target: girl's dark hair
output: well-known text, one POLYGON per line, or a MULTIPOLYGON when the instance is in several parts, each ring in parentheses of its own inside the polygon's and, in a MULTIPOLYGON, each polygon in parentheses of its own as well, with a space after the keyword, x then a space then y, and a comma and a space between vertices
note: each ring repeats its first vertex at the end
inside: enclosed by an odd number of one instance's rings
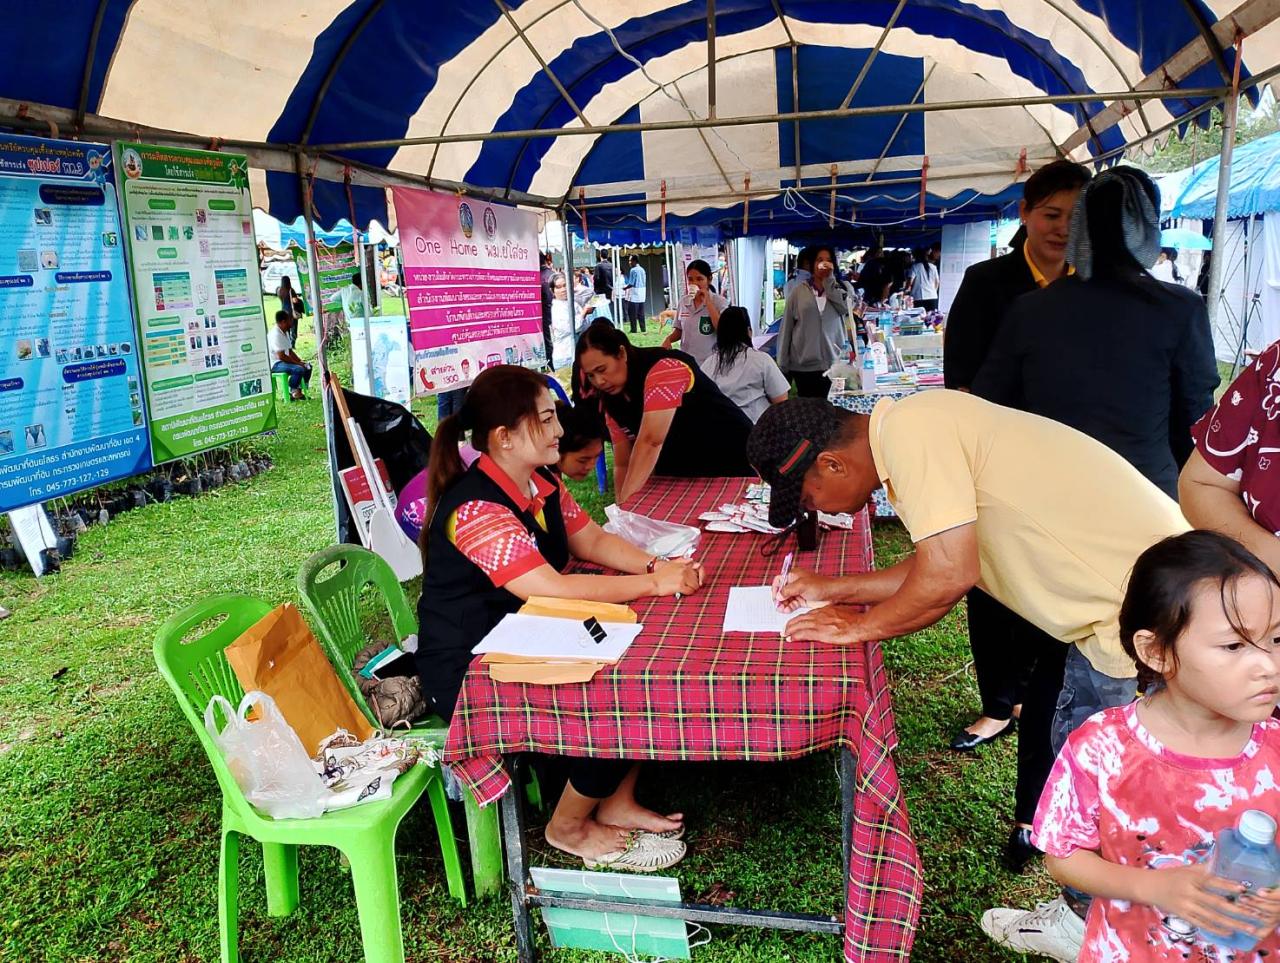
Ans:
MULTIPOLYGON (((607 319, 600 318, 595 320, 590 326, 581 333, 576 343, 571 375, 571 398, 576 406, 592 392, 581 370, 581 356, 589 349, 593 348, 612 357, 619 357, 625 353, 629 363, 632 358, 635 349, 625 334, 607 319)), ((628 363, 629 370, 635 367, 628 363)))
POLYGON ((732 369, 738 358, 752 346, 749 314, 742 306, 729 306, 722 311, 716 330, 716 340, 714 348, 717 357, 716 373, 720 374, 732 369))
MULTIPOLYGON (((442 496, 466 471, 459 452, 459 445, 465 432, 471 432, 471 446, 481 453, 487 453, 490 433, 500 427, 514 429, 528 418, 537 417, 539 399, 548 389, 546 376, 516 365, 500 365, 484 369, 475 379, 469 389, 461 409, 439 423, 431 448, 427 484, 428 509, 433 516, 442 496)), ((430 520, 423 525, 420 543, 425 566, 430 520)))
POLYGON ((1028 210, 1035 208, 1060 191, 1081 189, 1092 178, 1088 169, 1079 164, 1065 160, 1057 160, 1040 168, 1025 182, 1023 190, 1023 199, 1028 210))
POLYGON ((695 259, 690 262, 686 269, 686 274, 690 271, 696 270, 708 279, 712 279, 714 275, 708 262, 702 259, 695 259))
POLYGON ((559 442, 561 456, 582 450, 596 442, 604 442, 604 428, 597 411, 589 403, 578 405, 571 405, 561 401, 556 401, 556 413, 563 432, 559 442))
POLYGON ((1136 633, 1145 629, 1153 634, 1163 654, 1176 669, 1177 662, 1176 644, 1192 618, 1193 594, 1199 586, 1208 583, 1217 587, 1224 615, 1243 640, 1250 637, 1240 624, 1236 593, 1240 579, 1249 576, 1261 577, 1274 589, 1280 589, 1280 583, 1269 567, 1236 540, 1217 532, 1198 530, 1167 538, 1155 544, 1140 555, 1131 572, 1119 616, 1121 645, 1138 667, 1140 684, 1149 685, 1162 679, 1162 675, 1141 661, 1134 640, 1136 633))

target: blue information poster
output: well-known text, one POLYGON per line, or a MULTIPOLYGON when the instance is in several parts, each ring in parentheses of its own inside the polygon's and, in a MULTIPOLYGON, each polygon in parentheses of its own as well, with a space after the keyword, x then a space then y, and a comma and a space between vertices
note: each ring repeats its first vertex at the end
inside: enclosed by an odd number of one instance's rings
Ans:
POLYGON ((152 465, 110 148, 105 145, 0 134, 0 512, 143 472, 152 465))

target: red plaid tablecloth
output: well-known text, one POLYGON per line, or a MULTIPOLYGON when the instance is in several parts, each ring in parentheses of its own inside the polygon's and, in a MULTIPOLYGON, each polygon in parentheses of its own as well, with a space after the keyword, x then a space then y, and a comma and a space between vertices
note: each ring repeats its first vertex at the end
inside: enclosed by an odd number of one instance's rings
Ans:
MULTIPOLYGON (((494 802, 510 787, 500 756, 518 752, 656 760, 783 760, 846 745, 856 760, 856 787, 844 947, 845 960, 871 962, 908 960, 922 897, 921 870, 891 752, 897 741, 879 645, 840 646, 790 641, 766 634, 721 633, 729 587, 767 584, 780 568, 781 557, 761 555, 771 536, 704 533, 697 552, 708 575, 703 591, 684 599, 646 599, 633 604, 645 629, 617 666, 606 666, 590 683, 546 686, 494 682, 477 662, 467 674, 452 721, 443 757, 482 806, 494 802)), ((697 525, 696 516, 723 503, 741 501, 748 479, 654 479, 625 507, 651 517, 697 525)), ((797 552, 796 564, 828 574, 869 570, 872 563, 870 526, 864 511, 856 518, 853 532, 824 532, 816 552, 797 552)))

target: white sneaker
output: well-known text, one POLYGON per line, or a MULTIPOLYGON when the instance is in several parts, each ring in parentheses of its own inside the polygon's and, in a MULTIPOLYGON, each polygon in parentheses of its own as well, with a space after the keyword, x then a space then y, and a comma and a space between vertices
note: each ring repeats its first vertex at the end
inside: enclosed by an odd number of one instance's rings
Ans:
POLYGON ((1084 922, 1061 897, 1039 905, 1032 911, 1008 908, 991 909, 984 913, 981 922, 982 930, 998 944, 1016 951, 1044 956, 1063 963, 1076 963, 1081 950, 1085 931, 1084 922))

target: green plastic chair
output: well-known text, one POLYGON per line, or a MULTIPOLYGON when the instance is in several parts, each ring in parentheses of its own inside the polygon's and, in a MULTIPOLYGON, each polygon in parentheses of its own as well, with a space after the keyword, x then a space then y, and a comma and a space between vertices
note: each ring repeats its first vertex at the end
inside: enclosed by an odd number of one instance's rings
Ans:
MULTIPOLYGON (((223 797, 219 869, 218 914, 222 963, 238 961, 238 863, 240 835, 252 837, 262 843, 269 915, 288 916, 299 903, 298 845, 324 845, 336 848, 346 856, 351 867, 366 963, 404 963, 395 851, 395 837, 402 818, 426 790, 432 800, 441 837, 452 838, 440 770, 418 765, 396 779, 391 799, 329 813, 314 819, 275 819, 259 814, 246 800, 204 725, 203 713, 213 695, 223 695, 234 707, 243 698, 243 691, 226 658, 223 650, 272 609, 264 602, 244 595, 225 594, 206 599, 179 612, 160 627, 154 645, 154 656, 161 675, 169 685, 211 763, 223 797), (447 813, 443 824, 438 813, 447 813)), ((454 879, 449 890, 457 896, 454 879)))
MULTIPOLYGON (((417 619, 393 570, 379 555, 356 545, 340 544, 320 550, 304 562, 297 579, 298 592, 319 638, 337 673, 360 708, 375 727, 380 724, 361 694, 351 667, 355 656, 368 642, 360 619, 360 598, 366 587, 373 587, 387 610, 397 642, 418 631, 417 619)), ((473 878, 477 896, 499 891, 503 881, 503 858, 496 805, 481 810, 469 793, 463 793, 473 878)), ((442 751, 447 737, 447 726, 439 716, 431 716, 415 725, 408 734, 442 751)), ((453 849, 445 857, 447 866, 458 865, 457 844, 446 844, 442 835, 442 850, 453 849)))

